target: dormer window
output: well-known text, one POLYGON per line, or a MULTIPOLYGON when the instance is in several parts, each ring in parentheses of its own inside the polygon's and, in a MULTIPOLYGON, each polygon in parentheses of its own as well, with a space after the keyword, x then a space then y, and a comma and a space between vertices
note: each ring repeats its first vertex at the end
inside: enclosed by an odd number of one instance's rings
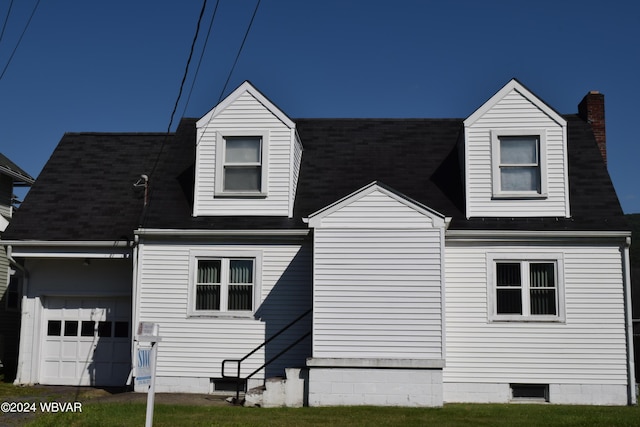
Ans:
POLYGON ((232 196, 239 197, 266 196, 266 149, 268 142, 268 132, 245 132, 239 133, 235 132, 219 133, 218 134, 217 153, 216 196, 232 196))
POLYGON ((539 149, 539 142, 537 136, 505 136, 499 138, 500 146, 500 189, 502 192, 519 191, 534 191, 540 194, 540 172, 539 149))
POLYGON ((257 136, 249 136, 245 137, 225 137, 223 191, 244 191, 257 192, 261 191, 261 152, 262 138, 257 136))
POLYGON ((524 131, 505 130, 492 132, 493 184, 493 192, 494 198, 513 198, 546 197, 546 185, 545 146, 544 133, 539 131, 528 132, 524 131))

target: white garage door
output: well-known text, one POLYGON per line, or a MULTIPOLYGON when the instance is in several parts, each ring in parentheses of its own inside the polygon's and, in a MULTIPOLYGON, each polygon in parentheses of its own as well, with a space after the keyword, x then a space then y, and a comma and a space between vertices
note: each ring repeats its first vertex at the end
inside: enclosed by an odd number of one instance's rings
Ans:
POLYGON ((125 385, 131 366, 130 349, 130 298, 75 298, 47 297, 45 301, 42 345, 43 355, 41 368, 40 383, 45 384, 68 385, 119 386, 125 385))

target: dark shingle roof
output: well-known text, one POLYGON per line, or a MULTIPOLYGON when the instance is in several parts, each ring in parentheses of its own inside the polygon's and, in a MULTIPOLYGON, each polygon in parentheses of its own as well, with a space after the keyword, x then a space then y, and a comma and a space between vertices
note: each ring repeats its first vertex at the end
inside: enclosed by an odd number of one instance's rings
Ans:
POLYGON ((125 134, 69 133, 63 137, 3 235, 3 240, 59 240, 63 241, 120 240, 130 239, 138 223, 143 202, 143 191, 133 189, 133 185, 142 173, 149 171, 164 138, 162 134, 125 134))
MULTIPOLYGON (((628 230, 627 225, 605 166, 599 154, 590 126, 575 115, 567 115, 568 129, 571 218, 474 218, 467 221, 464 216, 464 194, 458 145, 463 127, 462 119, 295 119, 304 150, 293 219, 274 217, 192 217, 195 147, 195 119, 184 119, 175 134, 166 141, 151 183, 151 201, 143 217, 143 227, 150 228, 192 229, 264 229, 307 228, 301 219, 374 181, 378 181, 453 219, 451 229, 570 230, 628 230)), ((149 174, 164 136, 159 134, 69 134, 64 137, 5 234, 5 239, 80 240, 119 239, 123 236, 130 237, 140 223, 142 195, 133 190, 132 185, 142 172, 149 174)))

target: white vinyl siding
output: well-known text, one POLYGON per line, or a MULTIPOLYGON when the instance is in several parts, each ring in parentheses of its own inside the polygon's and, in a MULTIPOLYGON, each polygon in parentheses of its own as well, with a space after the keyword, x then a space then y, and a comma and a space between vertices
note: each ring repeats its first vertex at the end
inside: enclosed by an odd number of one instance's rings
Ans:
MULTIPOLYGON (((139 321, 159 322, 162 339, 162 350, 158 354, 158 375, 166 377, 182 377, 221 378, 221 364, 223 359, 240 359, 311 306, 311 262, 309 250, 298 243, 290 243, 254 245, 246 242, 222 245, 188 242, 179 244, 154 242, 141 244, 139 251, 140 259, 138 277, 139 321), (262 262, 257 262, 255 268, 261 270, 261 283, 259 299, 256 303, 255 314, 249 317, 217 316, 189 316, 190 267, 193 263, 192 255, 195 250, 199 256, 208 252, 217 255, 223 253, 262 252, 262 262)), ((310 331, 310 315, 284 336, 259 351, 242 365, 242 374, 247 375, 265 362, 265 353, 267 358, 274 355, 303 334, 310 331)), ((299 367, 310 354, 309 341, 299 344, 267 370, 274 375, 282 375, 283 365, 299 367)))
POLYGON ((249 92, 245 92, 222 110, 213 115, 207 123, 197 130, 196 167, 196 178, 194 209, 194 216, 256 215, 275 216, 289 216, 292 156, 291 129, 249 92), (215 169, 224 163, 216 148, 222 146, 217 139, 226 135, 243 136, 265 136, 262 142, 269 144, 265 148, 262 159, 264 180, 261 184, 261 197, 244 197, 240 195, 219 197, 223 186, 216 181, 223 173, 215 169))
POLYGON ((308 223, 314 228, 314 285, 313 358, 362 358, 443 359, 443 273, 444 223, 443 218, 411 203, 389 189, 372 184, 311 216, 308 223))
POLYGON ((411 230, 376 230, 316 229, 314 248, 314 314, 313 357, 344 358, 442 358, 441 234, 439 229, 411 230))
POLYGON ((558 122, 517 90, 513 89, 469 125, 465 125, 465 143, 466 169, 465 174, 467 205, 467 217, 494 217, 567 216, 569 211, 569 202, 566 163, 566 125, 558 122), (525 136, 533 134, 540 135, 542 145, 540 151, 542 195, 546 197, 532 198, 495 198, 497 187, 495 169, 499 162, 495 157, 497 153, 492 148, 492 142, 502 132, 512 136, 520 135, 525 136))
POLYGON ((489 248, 483 243, 448 242, 446 253, 446 274, 447 278, 446 297, 447 362, 444 374, 444 382, 481 383, 613 384, 624 385, 627 379, 623 282, 620 247, 613 243, 589 246, 584 244, 530 245, 493 245, 489 248), (487 258, 489 252, 509 253, 526 259, 527 255, 562 253, 564 268, 564 299, 565 321, 552 323, 532 322, 489 322, 487 258))
POLYGON ((374 190, 368 194, 351 202, 326 216, 321 218, 321 227, 342 228, 364 227, 383 228, 423 228, 433 226, 433 219, 421 212, 416 210, 378 190, 374 190), (395 221, 390 220, 392 217, 395 221))
MULTIPOLYGON (((0 174, 0 214, 6 218, 10 218, 12 213, 11 203, 13 192, 13 181, 10 177, 0 174)), ((3 231, 0 227, 0 233, 3 231)))
POLYGON ((289 217, 293 217, 293 208, 299 179, 301 163, 302 159, 303 152, 303 148, 302 144, 295 131, 293 130, 291 131, 292 135, 292 150, 293 154, 291 160, 292 160, 291 169, 292 173, 290 186, 289 207, 289 217))

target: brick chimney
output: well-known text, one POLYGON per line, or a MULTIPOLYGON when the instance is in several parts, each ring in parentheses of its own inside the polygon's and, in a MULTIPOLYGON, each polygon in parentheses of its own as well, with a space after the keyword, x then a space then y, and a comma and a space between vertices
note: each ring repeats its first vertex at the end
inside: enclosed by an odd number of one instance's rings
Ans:
POLYGON ((596 91, 590 91, 582 100, 578 106, 578 113, 580 117, 591 125, 596 141, 602 157, 606 165, 607 164, 606 143, 605 118, 604 95, 596 91))

